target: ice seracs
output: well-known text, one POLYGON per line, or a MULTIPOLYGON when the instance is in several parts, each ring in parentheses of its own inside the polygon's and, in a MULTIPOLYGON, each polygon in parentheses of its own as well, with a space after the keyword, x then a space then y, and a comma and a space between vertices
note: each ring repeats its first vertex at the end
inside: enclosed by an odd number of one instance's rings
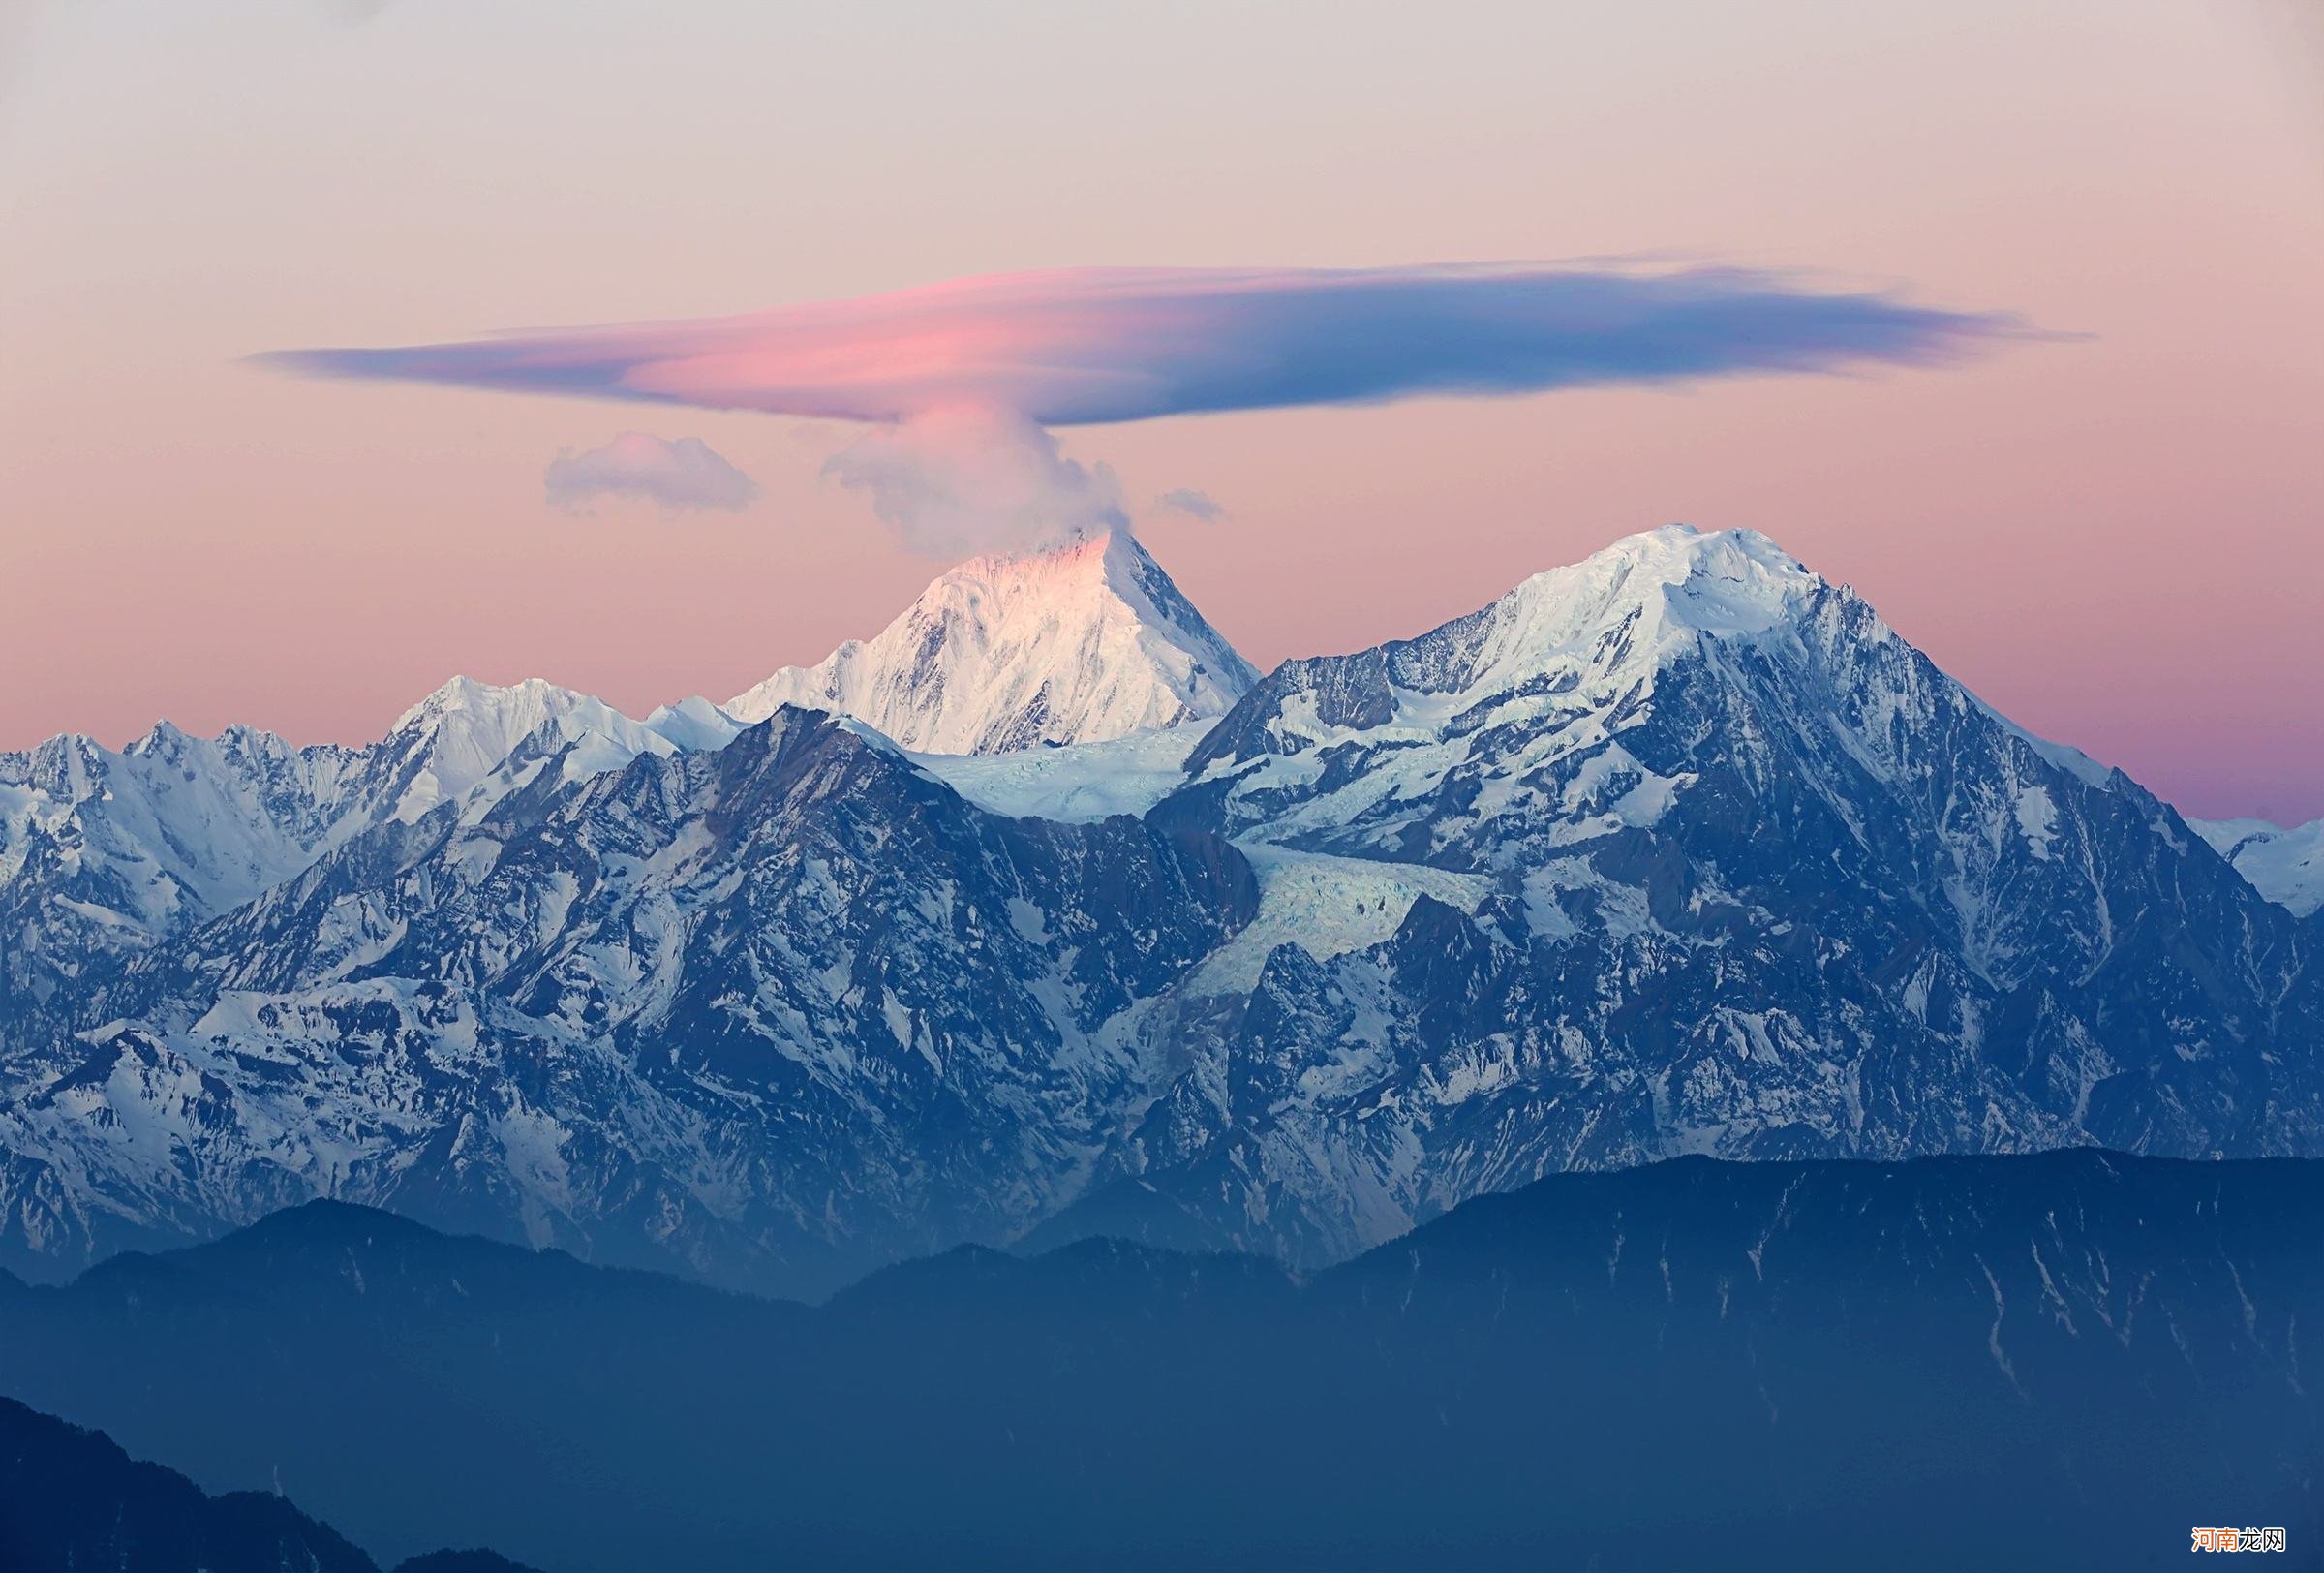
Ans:
POLYGON ((908 750, 944 755, 983 755, 1039 746, 1093 742, 1222 715, 1255 681, 1254 669, 1201 616, 1141 544, 1125 530, 1096 534, 1047 552, 971 559, 936 578, 908 610, 872 640, 846 642, 816 666, 783 668, 723 707, 745 724, 762 720, 784 704, 838 711, 867 722, 908 750))

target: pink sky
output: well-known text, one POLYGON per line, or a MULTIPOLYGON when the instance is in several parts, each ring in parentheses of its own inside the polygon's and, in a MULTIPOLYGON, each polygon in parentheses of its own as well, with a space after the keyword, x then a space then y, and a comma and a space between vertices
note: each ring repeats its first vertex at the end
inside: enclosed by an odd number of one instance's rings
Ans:
POLYGON ((367 737, 445 675, 545 676, 637 709, 690 693, 723 694, 884 623, 940 565, 903 551, 857 494, 818 478, 851 431, 782 417, 263 375, 240 357, 284 346, 429 343, 524 324, 712 316, 1055 265, 1340 265, 1667 252, 1785 270, 2082 334, 1942 368, 1178 417, 1064 431, 1070 455, 1114 466, 1133 501, 1192 486, 1226 505, 1224 521, 1154 518, 1145 536, 1199 605, 1258 663, 1415 632, 1623 533, 1673 519, 1762 529, 1826 575, 1856 584, 1904 633, 2018 721, 2120 764, 2194 813, 2324 814, 2324 36, 2295 0, 1974 0, 1949 7, 1434 7, 1193 5, 1144 20, 1111 8, 807 8, 396 4, 353 27, 331 6, 224 0, 197 19, 153 0, 78 0, 40 12, 0 87, 0 579, 14 591, 0 684, 0 748, 76 728, 118 744, 163 715, 199 731, 243 719, 305 739, 367 737), (544 465, 635 428, 705 441, 763 489, 745 510, 668 517, 642 499, 575 517, 544 497, 544 465))

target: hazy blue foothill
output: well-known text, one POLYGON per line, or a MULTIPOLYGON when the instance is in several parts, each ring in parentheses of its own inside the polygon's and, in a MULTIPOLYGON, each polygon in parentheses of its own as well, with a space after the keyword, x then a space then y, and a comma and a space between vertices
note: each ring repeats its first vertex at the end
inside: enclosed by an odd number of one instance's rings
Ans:
MULTIPOLYGON (((278 1494, 251 1491, 207 1495, 178 1471, 132 1458, 107 1436, 0 1398, 0 1567, 17 1573, 379 1573, 375 1561, 325 1525, 314 1521, 278 1494)), ((536 1573, 492 1552, 466 1549, 424 1554, 398 1564, 393 1573, 536 1573)))
POLYGON ((969 1247, 882 1271, 812 1310, 435 1231, 364 1208, 310 1203, 205 1247, 112 1259, 68 1285, 0 1293, 0 1390, 90 1425, 218 1490, 272 1485, 386 1563, 429 1545, 484 1545, 557 1573, 668 1567, 1367 1567, 1550 1565, 1835 1568, 1994 1565, 2138 1566, 2180 1552, 2192 1523, 2283 1524, 2294 1547, 2314 1543, 2320 1413, 2302 1368, 2300 1331, 2324 1317, 2324 1265, 2313 1245, 2324 1172, 2306 1160, 2183 1162, 2088 1151, 1894 1163, 1675 1160, 1613 1174, 1562 1176, 1465 1206, 1399 1241, 1303 1280, 1263 1261, 1088 1240, 1029 1259, 969 1247))

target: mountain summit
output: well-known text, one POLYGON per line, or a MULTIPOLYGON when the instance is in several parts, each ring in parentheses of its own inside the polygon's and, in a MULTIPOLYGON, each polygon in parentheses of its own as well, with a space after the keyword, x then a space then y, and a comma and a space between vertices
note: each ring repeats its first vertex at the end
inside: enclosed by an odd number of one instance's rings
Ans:
POLYGON ((1033 555, 978 557, 937 577, 908 610, 870 641, 847 641, 816 666, 783 668, 724 706, 746 724, 764 720, 784 704, 837 711, 862 719, 908 750, 940 754, 992 754, 1039 746, 1091 742, 1224 714, 1257 680, 1253 668, 1208 625, 1144 547, 1128 533, 1116 529, 1033 555))

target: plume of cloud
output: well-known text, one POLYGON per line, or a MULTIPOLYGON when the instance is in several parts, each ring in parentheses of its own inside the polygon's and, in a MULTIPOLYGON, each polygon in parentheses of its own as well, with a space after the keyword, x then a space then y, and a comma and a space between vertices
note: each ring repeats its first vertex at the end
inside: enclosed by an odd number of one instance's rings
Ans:
POLYGON ((547 499, 555 507, 579 512, 605 496, 652 500, 668 512, 712 509, 739 512, 756 499, 761 490, 751 478, 697 438, 667 439, 631 430, 596 448, 580 451, 563 450, 548 464, 544 477, 547 499))
MULTIPOLYGON (((1046 427, 1286 406, 1371 403, 1423 395, 1512 395, 1588 386, 1668 384, 1745 374, 1835 372, 1867 365, 1933 363, 2027 331, 2011 318, 1913 305, 1886 293, 1817 290, 1790 276, 1728 268, 1531 263, 1354 269, 1083 269, 968 279, 907 292, 716 319, 525 331, 423 347, 278 351, 260 362, 316 376, 407 381, 842 419, 875 426, 827 464, 826 476, 869 495, 875 512, 923 552, 1024 547, 1128 522, 1113 472, 1069 460, 1046 427)), ((668 499, 674 462, 569 460, 575 494, 632 489, 668 499)), ((1158 506, 1207 519, 1220 510, 1198 491, 1167 493, 1158 506)))
POLYGON ((868 494, 874 513, 913 550, 940 556, 1040 547, 1130 526, 1121 486, 1110 466, 1086 466, 1066 456, 1056 436, 1023 415, 988 406, 956 405, 926 411, 899 422, 877 424, 828 460, 823 474, 844 487, 868 494))
POLYGON ((898 421, 933 409, 974 405, 1012 412, 1043 425, 1125 421, 1190 413, 1376 402, 1422 395, 1507 395, 1589 386, 1675 383, 1744 374, 1831 372, 1874 363, 1932 363, 2026 329, 2010 318, 1910 304, 1886 293, 1819 291, 1786 275, 1737 269, 1506 264, 1355 269, 1082 269, 971 279, 894 293, 725 318, 531 331, 412 348, 290 350, 260 359, 311 375, 402 380, 869 421, 898 421))
POLYGON ((1158 512, 1177 514, 1206 523, 1216 522, 1224 517, 1226 510, 1216 500, 1199 489, 1180 487, 1164 492, 1154 499, 1153 508, 1158 512))

